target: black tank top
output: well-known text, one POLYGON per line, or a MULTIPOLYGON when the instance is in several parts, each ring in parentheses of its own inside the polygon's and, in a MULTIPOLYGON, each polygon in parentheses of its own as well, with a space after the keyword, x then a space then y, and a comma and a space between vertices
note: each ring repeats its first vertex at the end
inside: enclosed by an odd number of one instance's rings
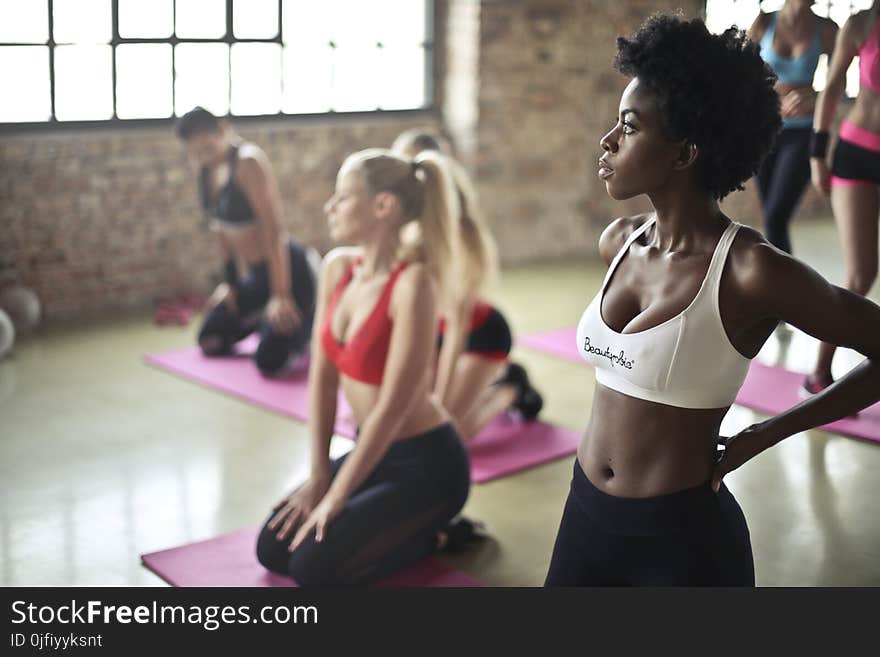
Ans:
POLYGON ((238 186, 235 180, 235 170, 238 157, 238 146, 231 146, 229 154, 229 178, 227 183, 222 187, 214 198, 210 198, 209 175, 208 167, 202 167, 200 174, 199 188, 201 205, 208 216, 227 224, 238 226, 245 226, 254 223, 255 219, 254 211, 242 189, 238 186))

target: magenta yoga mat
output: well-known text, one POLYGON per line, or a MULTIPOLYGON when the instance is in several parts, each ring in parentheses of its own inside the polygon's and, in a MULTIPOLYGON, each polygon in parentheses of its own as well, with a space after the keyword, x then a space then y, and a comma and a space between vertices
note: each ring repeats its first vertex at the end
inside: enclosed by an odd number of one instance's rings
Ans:
MULTIPOLYGON (((258 528, 251 527, 203 541, 142 555, 142 561, 145 566, 165 581, 177 587, 297 587, 296 582, 288 577, 269 572, 259 564, 254 553, 258 528)), ((454 570, 437 560, 429 558, 387 578, 376 585, 383 587, 482 587, 482 583, 462 572, 454 570)))
MULTIPOLYGON (((169 352, 148 355, 144 358, 149 364, 294 419, 308 421, 307 365, 303 364, 282 379, 267 379, 262 377, 249 359, 242 356, 206 358, 197 346, 169 352)), ((558 459, 575 454, 580 437, 577 432, 540 421, 524 422, 509 415, 503 415, 498 417, 467 445, 471 463, 471 479, 476 483, 482 483, 558 459)), ((354 439, 355 428, 350 409, 340 394, 335 432, 339 435, 354 439)))
MULTIPOLYGON (((775 414, 785 411, 801 401, 797 391, 805 374, 790 371, 778 366, 770 366, 753 360, 745 381, 736 398, 738 404, 768 414, 775 414)), ((576 342, 576 328, 568 327, 519 337, 519 344, 544 353, 587 365, 578 353, 576 342)), ((826 425, 822 429, 838 434, 880 442, 880 402, 861 412, 858 416, 839 420, 826 425)))

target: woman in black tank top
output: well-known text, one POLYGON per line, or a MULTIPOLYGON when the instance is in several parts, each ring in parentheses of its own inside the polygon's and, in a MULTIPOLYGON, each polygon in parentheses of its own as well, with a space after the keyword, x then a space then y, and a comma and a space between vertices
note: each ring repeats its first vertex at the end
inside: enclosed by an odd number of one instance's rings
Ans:
POLYGON ((178 136, 185 142, 190 159, 199 167, 199 194, 201 207, 219 237, 225 258, 224 279, 211 296, 208 312, 199 333, 199 344, 207 357, 232 353, 234 343, 259 330, 260 342, 254 358, 258 368, 264 375, 275 375, 281 372, 293 357, 303 352, 309 341, 314 310, 317 268, 320 258, 316 252, 289 238, 283 228, 281 218, 282 204, 277 184, 265 154, 255 145, 245 142, 232 131, 229 125, 202 108, 195 108, 180 118, 177 128, 178 136))

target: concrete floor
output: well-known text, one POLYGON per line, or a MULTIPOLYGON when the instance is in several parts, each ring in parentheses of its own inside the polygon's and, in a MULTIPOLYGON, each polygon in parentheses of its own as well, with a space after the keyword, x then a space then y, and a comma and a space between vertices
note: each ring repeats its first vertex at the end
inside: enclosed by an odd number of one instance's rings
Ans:
MULTIPOLYGON (((192 344, 196 323, 184 328, 154 326, 146 315, 72 326, 46 328, 20 341, 12 356, 0 362, 0 585, 165 585, 140 565, 139 554, 206 538, 260 522, 271 505, 307 473, 307 435, 303 425, 143 365, 142 354, 192 344)), ((880 444, 815 431, 792 437, 726 478, 750 523, 759 585, 880 585, 880 444)), ((465 512, 490 524, 494 539, 448 562, 495 586, 534 586, 542 584, 568 486, 572 459, 565 459, 473 488, 465 512)), ((572 325, 600 283, 605 268, 596 261, 527 266, 506 271, 497 297, 518 333, 572 325)), ((526 365, 547 399, 543 418, 578 430, 585 425, 594 381, 591 369, 518 348, 514 356, 526 365)), ((834 281, 841 280, 842 269, 833 224, 827 221, 799 224, 794 231, 795 251, 834 281)), ((760 359, 802 368, 809 363, 816 345, 797 332, 786 346, 771 338, 760 359)), ((753 412, 734 406, 724 423, 730 433, 755 421, 753 412)), ((840 372, 859 360, 855 354, 843 354, 835 364, 840 372)))

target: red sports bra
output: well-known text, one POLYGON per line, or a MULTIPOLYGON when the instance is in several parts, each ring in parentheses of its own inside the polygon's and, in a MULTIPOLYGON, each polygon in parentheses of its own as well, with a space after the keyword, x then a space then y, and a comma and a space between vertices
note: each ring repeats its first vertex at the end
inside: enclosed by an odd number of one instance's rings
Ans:
POLYGON ((391 273, 372 312, 347 343, 340 343, 332 333, 331 324, 338 300, 353 277, 354 267, 361 262, 359 258, 350 266, 336 288, 326 312, 321 331, 321 343, 326 355, 335 365, 340 372, 353 379, 373 385, 381 385, 390 342, 393 323, 388 316, 388 309, 394 285, 400 274, 409 264, 405 262, 397 266, 391 273))

